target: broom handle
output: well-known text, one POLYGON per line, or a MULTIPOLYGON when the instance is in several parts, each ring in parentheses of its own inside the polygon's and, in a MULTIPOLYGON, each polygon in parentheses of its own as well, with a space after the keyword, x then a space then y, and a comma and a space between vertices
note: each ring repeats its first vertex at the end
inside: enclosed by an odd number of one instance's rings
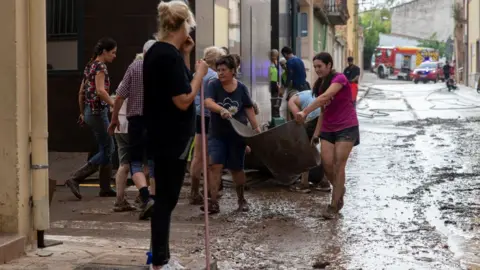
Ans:
POLYGON ((205 246, 206 266, 206 270, 210 270, 210 258, 209 235, 209 220, 208 197, 208 181, 207 154, 207 147, 205 121, 205 111, 204 98, 205 96, 203 83, 200 91, 201 93, 201 132, 202 158, 203 174, 204 182, 203 180, 204 186, 204 211, 205 233, 205 246))

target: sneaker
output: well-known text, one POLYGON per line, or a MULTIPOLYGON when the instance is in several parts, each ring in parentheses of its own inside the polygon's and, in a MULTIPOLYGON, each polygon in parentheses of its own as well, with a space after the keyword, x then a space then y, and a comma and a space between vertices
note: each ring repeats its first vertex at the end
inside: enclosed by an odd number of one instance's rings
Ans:
POLYGON ((138 206, 141 207, 143 203, 141 197, 139 193, 135 199, 134 203, 138 206))
POLYGON ((187 268, 183 266, 177 261, 175 260, 170 260, 168 265, 171 267, 166 269, 180 270, 184 270, 187 268))
POLYGON ((165 270, 185 270, 186 268, 176 261, 172 260, 170 260, 168 264, 161 266, 163 267, 157 268, 159 267, 155 268, 151 263, 149 269, 152 270, 158 270, 156 269, 165 270))
POLYGON ((147 202, 142 205, 141 210, 139 217, 140 220, 146 220, 151 217, 152 212, 154 204, 154 200, 153 199, 149 199, 147 202))
POLYGON ((323 181, 317 184, 313 185, 313 188, 318 191, 325 192, 329 192, 331 191, 331 187, 329 183, 327 182, 323 182, 323 181))
POLYGON ((307 194, 305 193, 309 193, 311 192, 310 188, 304 187, 300 185, 294 185, 290 187, 290 191, 295 192, 302 193, 307 194))
POLYGON ((127 200, 124 200, 119 202, 117 201, 115 202, 113 210, 115 212, 123 212, 132 211, 136 210, 136 208, 130 204, 127 200))

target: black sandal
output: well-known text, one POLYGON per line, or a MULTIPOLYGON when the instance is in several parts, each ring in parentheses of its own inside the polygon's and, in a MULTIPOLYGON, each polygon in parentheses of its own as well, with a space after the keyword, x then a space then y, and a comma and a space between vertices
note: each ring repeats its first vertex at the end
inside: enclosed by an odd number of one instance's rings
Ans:
MULTIPOLYGON (((212 202, 210 199, 208 202, 208 213, 212 215, 212 214, 216 214, 220 212, 220 210, 218 202, 212 202)), ((204 212, 205 211, 205 207, 202 205, 200 208, 200 210, 204 212)))
POLYGON ((238 201, 238 207, 237 211, 240 212, 248 212, 250 209, 248 202, 244 199, 238 201))

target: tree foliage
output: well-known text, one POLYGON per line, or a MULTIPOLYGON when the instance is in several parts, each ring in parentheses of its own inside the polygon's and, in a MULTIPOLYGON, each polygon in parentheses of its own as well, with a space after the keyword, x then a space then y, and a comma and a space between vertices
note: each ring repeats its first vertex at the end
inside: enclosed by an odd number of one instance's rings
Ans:
POLYGON ((428 39, 423 40, 419 42, 419 46, 421 47, 425 47, 434 49, 438 50, 440 58, 441 57, 445 57, 448 59, 452 58, 451 57, 451 55, 446 55, 446 43, 438 40, 437 35, 437 33, 433 33, 428 39))
POLYGON ((369 68, 371 61, 371 57, 379 43, 379 34, 384 33, 389 34, 391 31, 391 13, 389 9, 385 8, 381 8, 364 12, 360 14, 359 18, 359 22, 363 29, 364 35, 364 60, 365 68, 369 68))

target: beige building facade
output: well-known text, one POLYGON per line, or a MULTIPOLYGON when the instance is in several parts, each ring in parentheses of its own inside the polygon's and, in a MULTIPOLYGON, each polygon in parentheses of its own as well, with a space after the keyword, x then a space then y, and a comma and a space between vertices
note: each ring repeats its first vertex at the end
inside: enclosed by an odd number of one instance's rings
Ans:
POLYGON ((346 3, 346 0, 342 1, 332 0, 301 0, 299 3, 300 21, 306 22, 306 26, 301 26, 302 33, 300 33, 301 53, 299 56, 304 61, 308 80, 312 86, 317 77, 313 67, 312 60, 317 53, 324 52, 329 52, 334 59, 334 65, 337 70, 341 69, 344 65, 343 61, 347 46, 342 37, 338 37, 336 31, 336 26, 346 24, 349 15, 346 3))
POLYGON ((0 143, 2 151, 0 159, 0 166, 2 186, 0 192, 0 264, 20 255, 35 243, 35 231, 48 229, 49 223, 48 186, 47 113, 46 30, 45 1, 27 0, 2 0, 0 12, 2 20, 1 26, 2 40, 0 47, 2 62, 0 69, 0 75, 3 86, 3 97, 0 102, 0 108, 2 116, 0 120, 0 127, 2 131, 0 143))
POLYGON ((467 31, 467 57, 468 75, 467 82, 468 86, 474 87, 478 81, 480 77, 480 57, 479 59, 480 51, 480 17, 478 16, 480 13, 480 1, 468 1, 467 5, 467 18, 468 22, 467 31))

